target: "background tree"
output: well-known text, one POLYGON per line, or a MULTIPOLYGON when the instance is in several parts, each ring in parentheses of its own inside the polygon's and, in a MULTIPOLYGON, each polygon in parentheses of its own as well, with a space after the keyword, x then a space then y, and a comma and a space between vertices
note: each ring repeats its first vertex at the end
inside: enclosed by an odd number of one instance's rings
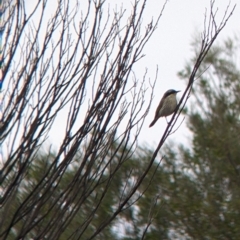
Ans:
MULTIPOLYGON (((239 155, 240 157, 239 146, 240 141, 239 134, 239 118, 240 100, 239 96, 240 84, 240 72, 237 60, 240 50, 238 44, 238 40, 233 41, 229 39, 222 44, 212 48, 199 70, 203 72, 193 89, 193 95, 194 103, 188 112, 189 118, 188 125, 193 134, 192 147, 191 149, 181 146, 181 153, 183 161, 181 168, 188 172, 190 189, 187 191, 190 202, 185 206, 186 212, 182 219, 184 219, 183 224, 192 238, 200 238, 202 237, 210 239, 238 239, 240 236, 239 220, 238 216, 239 212, 240 181, 239 174, 239 155)), ((188 75, 188 66, 180 75, 184 78, 188 75)))
MULTIPOLYGON (((156 28, 161 13, 155 22, 151 21, 145 27, 141 25, 146 1, 135 1, 127 22, 123 21, 124 11, 120 9, 112 14, 109 10, 105 21, 103 11, 105 1, 88 1, 83 14, 81 5, 72 5, 72 1, 58 1, 51 17, 48 19, 47 9, 52 9, 51 1, 36 1, 34 6, 30 7, 24 1, 6 2, 5 34, 3 56, 4 65, 3 78, 6 90, 2 123, 0 127, 1 137, 1 146, 5 149, 0 178, 1 188, 0 239, 20 239, 24 238, 43 239, 75 239, 112 238, 113 234, 111 229, 117 216, 122 215, 129 223, 129 229, 125 236, 134 235, 139 238, 145 237, 152 220, 152 212, 147 219, 141 218, 140 228, 134 226, 134 219, 138 210, 136 203, 142 199, 144 201, 143 193, 152 185, 152 180, 159 163, 154 162, 159 150, 173 129, 178 115, 174 114, 163 135, 157 148, 147 162, 143 162, 142 169, 135 166, 139 155, 134 153, 137 146, 137 138, 151 102, 152 94, 147 99, 146 74, 141 82, 134 72, 134 66, 142 57, 142 50, 156 28), (50 134, 53 125, 60 117, 64 125, 61 129, 64 133, 53 153, 51 147, 44 156, 39 155, 39 151, 50 134), (126 127, 120 132, 120 124, 126 127)), ((217 25, 212 1, 209 16, 209 25, 205 26, 199 52, 191 72, 187 87, 180 101, 181 109, 185 104, 193 84, 196 73, 214 41, 227 22, 234 9, 224 15, 221 23, 217 25)), ((157 232, 167 233, 164 228, 158 228, 157 232)), ((154 86, 150 85, 152 91, 154 86)))
MULTIPOLYGON (((239 135, 240 117, 240 99, 239 95, 240 87, 240 74, 238 58, 240 51, 238 39, 229 39, 222 44, 214 46, 209 52, 199 69, 199 76, 194 85, 191 96, 191 106, 184 109, 187 125, 193 134, 188 145, 180 145, 176 148, 176 143, 172 142, 166 145, 163 150, 164 158, 161 163, 161 167, 157 168, 150 185, 137 204, 138 213, 134 216, 132 225, 136 227, 135 232, 143 230, 143 219, 148 219, 151 224, 145 235, 146 239, 166 239, 240 239, 240 222, 239 218, 240 200, 240 177, 239 173, 240 161, 240 139, 239 135)), ((190 72, 190 67, 196 59, 199 41, 195 41, 193 45, 196 51, 193 60, 189 62, 184 70, 178 75, 187 81, 190 72)), ((147 160, 152 154, 151 150, 143 149, 144 153, 141 158, 141 162, 147 160)), ((146 178, 141 187, 145 188, 154 172, 150 173, 146 178)), ((125 239, 139 239, 132 230, 130 237, 125 239)))

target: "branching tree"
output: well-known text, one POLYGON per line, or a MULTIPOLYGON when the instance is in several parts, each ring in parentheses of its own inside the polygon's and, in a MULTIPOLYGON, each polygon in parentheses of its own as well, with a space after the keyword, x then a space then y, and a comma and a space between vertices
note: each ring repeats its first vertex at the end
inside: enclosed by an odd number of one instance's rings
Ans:
MULTIPOLYGON (((240 239, 239 201, 240 195, 240 179, 239 168, 240 164, 239 131, 240 124, 239 119, 240 101, 239 94, 240 84, 239 55, 240 51, 238 38, 227 40, 221 44, 215 45, 209 52, 199 68, 200 74, 192 89, 191 96, 191 102, 184 112, 188 126, 192 133, 187 145, 179 144, 172 142, 166 144, 162 150, 164 158, 161 162, 161 167, 157 167, 157 162, 154 163, 138 190, 144 193, 135 206, 135 212, 130 213, 127 221, 131 227, 123 239, 140 239, 138 234, 143 233, 146 239, 240 239)), ((191 67, 198 55, 199 39, 193 42, 195 53, 194 57, 189 61, 184 70, 178 75, 187 82, 191 67)), ((139 158, 141 162, 138 167, 143 170, 153 152, 144 146, 140 152, 138 147, 139 158)))
MULTIPOLYGON (((151 219, 151 226, 146 235, 146 239, 156 239, 160 234, 165 239, 240 239, 239 201, 240 195, 240 170, 239 125, 240 100, 239 96, 240 84, 240 74, 238 58, 240 51, 238 40, 230 40, 213 47, 208 53, 199 70, 201 74, 194 85, 191 96, 191 104, 185 111, 188 126, 192 133, 188 146, 180 144, 177 148, 175 143, 165 145, 164 150, 165 157, 144 197, 139 200, 138 205, 139 209, 138 218, 134 219, 134 226, 141 227, 142 219, 149 217, 150 202, 157 198, 155 209, 151 219)), ((191 72, 190 67, 198 55, 198 51, 196 51, 193 60, 189 62, 184 70, 180 72, 180 76, 186 81, 191 72)), ((197 49, 201 42, 195 41, 193 45, 197 49)), ((144 150, 146 155, 150 156, 151 152, 144 150)), ((143 161, 147 157, 143 155, 143 161)))
MULTIPOLYGON (((127 210, 139 200, 146 189, 140 191, 140 186, 150 171, 159 150, 173 129, 179 116, 176 111, 166 129, 156 150, 142 172, 134 165, 128 167, 128 162, 137 146, 137 138, 151 103, 154 85, 147 83, 145 74, 142 81, 134 73, 134 65, 143 57, 142 50, 155 30, 165 5, 155 21, 151 21, 143 27, 142 21, 147 0, 135 1, 126 22, 125 11, 121 8, 113 12, 107 10, 105 0, 86 1, 86 6, 82 6, 83 2, 72 5, 72 1, 61 0, 56 3, 54 11, 50 0, 34 1, 34 6, 28 6, 25 1, 6 1, 5 6, 5 34, 3 54, 4 67, 3 76, 5 92, 3 117, 0 129, 1 134, 0 138, 3 151, 2 167, 0 176, 1 188, 0 235, 1 239, 31 239, 90 239, 107 237, 111 238, 111 231, 103 232, 120 214, 127 210), (60 121, 59 129, 63 136, 54 148, 55 154, 50 150, 40 162, 38 152, 51 133, 51 128, 60 121), (146 95, 148 84, 151 88, 150 97, 146 95), (115 181, 124 175, 123 181, 115 181), (114 186, 117 182, 119 185, 114 192, 114 186)), ((188 85, 180 101, 178 108, 185 105, 193 84, 197 72, 208 51, 228 20, 234 9, 226 12, 220 24, 216 23, 213 2, 211 2, 209 17, 205 19, 206 24, 197 58, 191 72, 188 85)), ((142 231, 143 236, 147 231, 142 231)), ((151 222, 149 221, 146 230, 151 222)))

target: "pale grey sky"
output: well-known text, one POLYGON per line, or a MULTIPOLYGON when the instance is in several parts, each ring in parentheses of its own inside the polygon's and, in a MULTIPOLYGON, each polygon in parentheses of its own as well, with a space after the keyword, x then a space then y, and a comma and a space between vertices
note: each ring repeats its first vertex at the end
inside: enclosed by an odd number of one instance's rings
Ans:
MULTIPOLYGON (((190 44, 194 35, 198 34, 203 30, 204 16, 206 9, 209 11, 210 5, 210 0, 169 0, 161 18, 157 29, 142 52, 147 55, 135 66, 135 71, 137 78, 141 79, 144 74, 146 68, 148 68, 148 73, 147 77, 154 81, 157 64, 159 69, 157 81, 154 92, 154 100, 139 137, 139 143, 146 143, 154 148, 158 143, 166 127, 166 120, 162 118, 151 128, 148 127, 154 116, 155 110, 164 92, 169 89, 174 89, 183 91, 185 88, 185 83, 177 77, 177 72, 183 69, 185 64, 192 56, 190 44)), ((237 6, 234 13, 226 26, 219 36, 218 41, 225 39, 239 33, 240 19, 240 7, 237 6)), ((165 1, 155 0, 147 0, 144 22, 149 22, 151 18, 156 19, 165 1)), ((62 118, 54 123, 49 142, 53 143, 57 143, 62 136, 64 130, 61 124, 62 118)), ((170 139, 174 139, 186 143, 189 132, 186 130, 185 121, 175 134, 170 136, 170 139)), ((121 5, 128 10, 132 4, 130 0, 108 0, 109 8, 113 9, 121 5)), ((215 0, 215 7, 219 9, 217 15, 219 22, 223 15, 229 2, 221 0, 215 0)), ((46 23, 51 16, 51 11, 55 8, 51 8, 46 16, 46 23)), ((28 3, 27 7, 31 8, 34 1, 25 1, 28 3)), ((240 0, 232 0, 231 7, 240 0)), ((84 8, 84 0, 81 0, 81 8, 84 8)), ((179 93, 178 98, 182 95, 179 93)), ((179 122, 181 121, 181 116, 179 122)))
MULTIPOLYGON (((141 132, 138 139, 140 143, 146 143, 154 148, 156 147, 166 127, 166 120, 162 118, 151 128, 148 127, 154 116, 155 110, 164 92, 169 89, 184 90, 186 85, 184 82, 177 77, 177 72, 183 69, 185 64, 192 56, 191 48, 190 44, 195 34, 200 34, 203 29, 205 11, 210 9, 210 0, 186 0, 182 1, 176 0, 169 0, 161 18, 157 29, 142 52, 147 55, 135 66, 136 75, 139 79, 143 76, 146 68, 148 68, 148 78, 154 81, 157 64, 159 69, 157 81, 154 92, 154 100, 141 132)), ((219 36, 218 41, 222 40, 239 33, 240 12, 240 8, 237 6, 233 15, 225 28, 219 36)), ((152 17, 155 21, 165 1, 153 0, 149 0, 146 6, 145 19, 146 23, 150 21, 152 17)), ((170 136, 170 140, 176 140, 182 143, 187 143, 189 138, 190 134, 185 125, 186 119, 177 132, 170 136)), ((215 6, 218 10, 217 19, 220 21, 224 13, 229 2, 221 0, 215 0, 215 6)), ((113 9, 120 5, 129 10, 128 6, 131 5, 131 1, 127 0, 120 1, 118 0, 108 0, 110 9, 113 9)), ((60 128, 60 123, 56 122, 53 130, 54 134, 50 137, 51 142, 55 142, 61 137, 60 128)), ((233 6, 238 0, 233 0, 230 5, 233 6)), ((178 121, 180 122, 183 119, 180 117, 178 121)), ((179 93, 178 98, 182 95, 179 93)))
MULTIPOLYGON (((186 0, 182 1, 176 0, 170 0, 167 4, 157 30, 151 39, 144 51, 147 55, 140 64, 144 67, 148 67, 149 73, 153 73, 151 77, 153 80, 156 66, 158 64, 159 72, 157 82, 154 93, 155 97, 150 112, 147 117, 142 131, 140 135, 140 141, 146 142, 154 147, 157 146, 161 136, 164 131, 167 123, 163 117, 150 129, 147 127, 153 118, 156 108, 164 92, 170 88, 183 91, 185 88, 185 83, 177 77, 177 72, 183 69, 185 64, 193 55, 190 44, 194 36, 203 30, 204 16, 206 9, 209 10, 210 4, 210 0, 186 0)), ((218 42, 234 35, 239 35, 240 25, 240 7, 237 6, 227 25, 220 34, 217 41, 218 42)), ((169 139, 176 140, 186 143, 189 135, 185 125, 186 121, 173 136, 172 134, 169 139)), ((220 19, 223 15, 229 2, 221 0, 215 0, 215 7, 218 8, 217 18, 220 22, 220 19)), ((150 0, 147 10, 149 15, 156 15, 161 5, 159 0, 150 0)), ((238 1, 235 0, 230 2, 232 7, 238 1)), ((178 93, 178 99, 182 95, 178 93)))

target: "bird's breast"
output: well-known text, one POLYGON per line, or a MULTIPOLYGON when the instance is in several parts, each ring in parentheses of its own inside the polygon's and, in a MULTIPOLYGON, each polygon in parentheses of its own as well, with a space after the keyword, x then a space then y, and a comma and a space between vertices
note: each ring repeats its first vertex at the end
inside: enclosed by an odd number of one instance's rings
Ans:
POLYGON ((165 100, 161 109, 160 110, 160 114, 159 112, 160 117, 167 116, 171 115, 174 111, 177 105, 177 103, 176 96, 174 95, 172 96, 168 96, 165 100))

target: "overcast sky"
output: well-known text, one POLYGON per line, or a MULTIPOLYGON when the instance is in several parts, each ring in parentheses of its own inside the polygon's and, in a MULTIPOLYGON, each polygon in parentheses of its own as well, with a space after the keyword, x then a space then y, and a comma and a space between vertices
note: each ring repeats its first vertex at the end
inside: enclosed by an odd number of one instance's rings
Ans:
MULTIPOLYGON (((148 68, 148 77, 153 81, 155 77, 156 67, 158 66, 159 69, 157 81, 154 92, 154 100, 139 137, 139 142, 148 144, 155 149, 166 127, 166 122, 164 118, 159 119, 157 123, 150 129, 149 124, 153 119, 155 111, 164 92, 169 89, 174 89, 183 91, 186 87, 186 83, 178 78, 177 73, 184 68, 185 63, 192 57, 191 44, 193 37, 202 32, 204 23, 204 16, 207 10, 209 13, 210 5, 210 0, 169 0, 167 3, 157 29, 142 52, 147 55, 136 66, 136 74, 139 79, 143 76, 146 68, 148 68)), ((240 18, 240 7, 237 6, 234 13, 227 25, 220 34, 218 41, 223 40, 235 34, 239 34, 240 18)), ((156 19, 165 1, 161 0, 149 0, 147 3, 144 21, 149 22, 151 18, 156 19)), ((171 135, 169 139, 186 144, 188 143, 190 134, 186 127, 186 120, 175 134, 171 135)), ((215 0, 215 8, 218 8, 217 19, 219 23, 223 15, 229 2, 221 0, 215 0)), ((109 6, 111 10, 121 5, 128 9, 133 2, 129 0, 108 0, 109 6)), ((55 138, 58 138, 59 127, 55 123, 56 131, 55 138)), ((233 0, 230 5, 233 7, 237 0, 233 0)), ((183 119, 180 116, 179 122, 183 119)), ((178 94, 178 99, 182 96, 178 94)))
MULTIPOLYGON (((169 89, 181 90, 183 93, 186 83, 177 77, 177 73, 184 68, 185 63, 192 57, 191 46, 190 44, 194 36, 203 30, 204 17, 205 11, 210 9, 210 0, 169 0, 161 18, 157 29, 142 52, 147 55, 137 64, 135 69, 137 77, 140 79, 143 75, 146 68, 148 68, 148 77, 153 81, 155 77, 156 65, 159 69, 157 81, 154 92, 154 100, 139 137, 140 143, 146 143, 154 148, 158 143, 166 127, 166 120, 162 118, 151 128, 148 127, 154 116, 155 110, 164 92, 169 89)), ((227 25, 219 35, 218 42, 234 35, 239 35, 240 21, 240 7, 237 6, 234 13, 230 19, 227 25)), ((149 22, 151 18, 156 19, 165 1, 161 0, 149 0, 147 4, 144 21, 149 22)), ((170 139, 186 143, 189 136, 189 134, 184 123, 175 134, 170 136, 170 139)), ((116 5, 123 5, 123 8, 129 8, 133 2, 129 0, 108 0, 110 9, 116 8, 116 5)), ((228 4, 228 1, 220 0, 215 0, 215 7, 218 8, 218 21, 222 17, 228 4)), ((60 136, 60 122, 56 122, 53 127, 53 133, 50 138, 50 142, 56 142, 60 136)), ((26 1, 29 8, 35 1, 26 1)), ((231 5, 232 7, 238 0, 232 0, 231 5)), ((81 0, 81 7, 84 8, 84 0, 81 0)), ((51 17, 51 13, 47 16, 51 17)), ((178 100, 181 95, 178 95, 178 100)))
MULTIPOLYGON (((141 63, 143 67, 147 67, 150 73, 155 71, 156 65, 159 67, 159 72, 157 82, 154 93, 155 97, 149 113, 140 136, 141 141, 146 142, 154 147, 157 145, 166 126, 166 122, 164 118, 162 118, 150 129, 147 127, 153 118, 156 108, 164 92, 169 89, 184 90, 186 85, 183 80, 180 80, 177 76, 177 72, 183 69, 185 64, 193 55, 190 44, 194 36, 203 30, 204 16, 206 9, 209 9, 209 0, 186 0, 182 1, 176 0, 170 0, 167 4, 159 24, 158 28, 145 49, 146 57, 141 63)), ((234 35, 239 35, 240 25, 240 6, 237 6, 234 13, 226 26, 220 34, 217 42, 218 42, 234 35)), ((178 140, 186 143, 189 134, 184 123, 175 134, 170 136, 170 139, 178 140)), ((165 1, 153 0, 149 0, 147 10, 148 14, 156 16, 162 5, 158 3, 165 1)), ((229 1, 216 0, 215 5, 218 9, 218 20, 222 17, 229 1)), ((231 6, 238 2, 236 0, 231 2, 231 6)), ((153 80, 154 75, 150 76, 153 80)), ((182 95, 180 94, 178 98, 182 95)))

